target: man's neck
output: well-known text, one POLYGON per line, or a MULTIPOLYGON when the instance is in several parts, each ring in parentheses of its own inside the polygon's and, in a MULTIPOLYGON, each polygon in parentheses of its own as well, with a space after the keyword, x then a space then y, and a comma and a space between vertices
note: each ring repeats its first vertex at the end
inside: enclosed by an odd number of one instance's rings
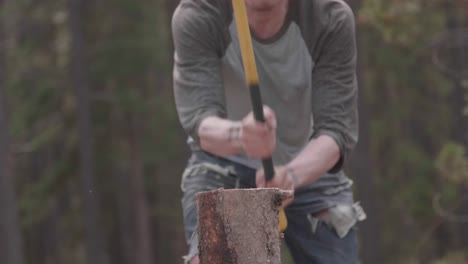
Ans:
POLYGON ((285 22, 287 11, 288 13, 288 0, 284 0, 275 5, 268 9, 261 10, 250 8, 247 4, 247 13, 251 29, 256 37, 262 39, 268 39, 274 36, 279 32, 285 22))

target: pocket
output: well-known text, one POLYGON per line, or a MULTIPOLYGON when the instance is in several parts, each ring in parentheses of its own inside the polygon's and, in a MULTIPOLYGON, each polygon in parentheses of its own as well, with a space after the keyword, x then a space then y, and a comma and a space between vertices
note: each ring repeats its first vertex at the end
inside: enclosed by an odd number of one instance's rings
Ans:
POLYGON ((315 216, 311 213, 307 215, 307 219, 309 223, 309 230, 311 231, 312 235, 314 235, 316 234, 318 229, 320 225, 324 223, 321 219, 315 216))
POLYGON ((358 204, 360 203, 356 203, 352 205, 347 205, 341 204, 336 206, 329 209, 329 220, 330 224, 336 232, 336 233, 340 238, 344 238, 349 232, 352 228, 356 226, 357 222, 365 220, 366 216, 362 207, 358 204))

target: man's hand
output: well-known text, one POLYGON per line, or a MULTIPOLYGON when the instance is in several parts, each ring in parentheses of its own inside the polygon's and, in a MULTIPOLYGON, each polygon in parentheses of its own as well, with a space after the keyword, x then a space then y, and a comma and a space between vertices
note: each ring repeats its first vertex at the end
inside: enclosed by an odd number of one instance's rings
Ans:
MULTIPOLYGON (((256 176, 256 184, 257 188, 277 188, 285 190, 290 190, 294 191, 297 184, 297 179, 294 178, 295 176, 289 172, 288 173, 289 168, 285 166, 275 167, 275 174, 272 180, 266 181, 265 175, 263 169, 258 170, 256 176)), ((284 201, 282 207, 285 207, 293 202, 293 197, 284 201)))
POLYGON ((240 136, 241 143, 244 151, 249 157, 258 159, 267 158, 271 157, 274 151, 276 144, 276 132, 277 124, 275 115, 272 109, 266 106, 263 107, 265 123, 260 122, 255 120, 254 116, 252 112, 247 115, 242 121, 241 131, 240 136))

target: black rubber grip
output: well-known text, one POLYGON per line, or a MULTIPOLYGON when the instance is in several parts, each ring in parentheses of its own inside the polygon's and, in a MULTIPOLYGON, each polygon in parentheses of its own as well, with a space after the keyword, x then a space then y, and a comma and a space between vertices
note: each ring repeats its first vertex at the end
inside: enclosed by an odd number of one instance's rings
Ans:
MULTIPOLYGON (((251 84, 253 85, 249 85, 250 95, 254 116, 256 120, 261 122, 265 122, 264 112, 263 111, 263 105, 261 97, 260 89, 258 84, 251 84)), ((266 158, 268 159, 263 159, 262 162, 265 174, 266 180, 269 181, 273 179, 275 173, 272 160, 271 158, 266 158)))
POLYGON ((263 168, 264 168, 265 176, 266 180, 269 181, 273 179, 275 173, 272 160, 273 159, 270 158, 262 160, 263 168))

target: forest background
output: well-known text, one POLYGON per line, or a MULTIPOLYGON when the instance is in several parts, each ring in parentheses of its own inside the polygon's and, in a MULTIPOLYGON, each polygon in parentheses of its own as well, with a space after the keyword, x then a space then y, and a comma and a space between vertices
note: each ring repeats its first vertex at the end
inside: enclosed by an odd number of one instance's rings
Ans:
MULTIPOLYGON (((185 250, 180 200, 180 179, 189 154, 175 110, 172 88, 173 47, 170 26, 171 17, 178 0, 124 0, 102 1, 66 0, 0 0, 0 262, 7 264, 123 264, 180 263, 185 250)), ((362 202, 369 219, 359 225, 362 260, 364 264, 406 263, 459 264, 468 262, 468 81, 468 0, 348 0, 356 15, 359 54, 360 110, 360 142, 346 171, 354 181, 357 200, 362 202)), ((285 250, 284 263, 291 263, 285 250)))

